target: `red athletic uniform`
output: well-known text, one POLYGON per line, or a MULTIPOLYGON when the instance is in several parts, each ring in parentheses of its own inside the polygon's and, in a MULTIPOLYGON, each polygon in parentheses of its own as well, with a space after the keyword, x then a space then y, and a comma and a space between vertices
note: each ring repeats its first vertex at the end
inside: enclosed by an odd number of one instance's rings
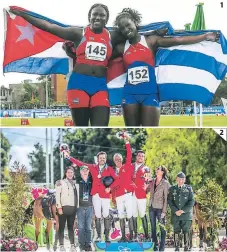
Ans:
POLYGON ((136 186, 135 189, 135 195, 137 199, 142 199, 146 198, 146 192, 143 188, 145 181, 144 174, 150 172, 150 169, 146 166, 143 163, 138 169, 136 173, 135 170, 135 162, 132 166, 134 173, 134 179, 133 179, 136 186))
MULTIPOLYGON (((109 107, 109 103, 108 92, 107 88, 106 77, 100 77, 90 76, 73 72, 70 77, 67 88, 67 95, 69 107, 72 108, 90 107, 103 106, 109 107)), ((103 29, 102 33, 98 34, 94 33, 88 25, 84 30, 83 38, 82 39, 76 50, 76 57, 77 55, 76 63, 89 65, 102 66, 107 67, 110 58, 112 54, 112 47, 111 42, 110 35, 107 29, 103 29)))
POLYGON ((112 54, 112 47, 110 38, 110 34, 108 30, 104 28, 102 32, 102 33, 97 34, 92 31, 89 25, 84 30, 84 35, 79 45, 76 50, 77 59, 77 63, 80 64, 86 64, 90 65, 103 66, 107 67, 108 63, 109 60, 112 54))
POLYGON ((122 166, 119 170, 119 175, 118 173, 119 178, 117 182, 115 194, 115 197, 118 197, 123 195, 128 192, 133 192, 135 187, 134 185, 135 185, 133 181, 133 168, 131 164, 132 154, 131 150, 130 143, 126 143, 126 149, 127 153, 126 158, 126 163, 122 165, 122 166))

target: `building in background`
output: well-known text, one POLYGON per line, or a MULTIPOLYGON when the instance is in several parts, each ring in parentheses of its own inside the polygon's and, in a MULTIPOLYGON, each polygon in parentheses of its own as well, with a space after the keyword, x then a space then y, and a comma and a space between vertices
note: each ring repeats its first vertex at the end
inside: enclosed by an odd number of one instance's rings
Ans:
POLYGON ((0 95, 1 93, 0 98, 1 108, 4 109, 11 109, 12 107, 12 92, 11 88, 7 88, 3 86, 1 86, 0 89, 0 95))
POLYGON ((66 77, 65 75, 57 74, 53 74, 51 77, 51 90, 53 97, 54 102, 58 102, 67 103, 67 82, 66 77))

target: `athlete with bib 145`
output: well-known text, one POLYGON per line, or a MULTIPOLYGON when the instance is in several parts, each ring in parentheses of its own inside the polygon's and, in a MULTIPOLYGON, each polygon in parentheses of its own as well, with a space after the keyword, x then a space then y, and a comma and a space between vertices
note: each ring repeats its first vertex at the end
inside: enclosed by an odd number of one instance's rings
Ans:
POLYGON ((90 9, 88 15, 89 25, 83 29, 78 27, 63 27, 35 17, 28 15, 21 10, 9 10, 14 14, 22 17, 27 21, 36 27, 66 40, 72 41, 76 47, 76 54, 77 60, 68 82, 67 93, 68 105, 71 110, 72 117, 75 125, 78 126, 88 126, 90 121, 91 126, 108 126, 110 113, 110 108, 106 78, 108 62, 112 54, 112 47, 125 39, 116 31, 109 32, 105 27, 109 18, 109 11, 106 5, 100 4, 94 4, 90 9))

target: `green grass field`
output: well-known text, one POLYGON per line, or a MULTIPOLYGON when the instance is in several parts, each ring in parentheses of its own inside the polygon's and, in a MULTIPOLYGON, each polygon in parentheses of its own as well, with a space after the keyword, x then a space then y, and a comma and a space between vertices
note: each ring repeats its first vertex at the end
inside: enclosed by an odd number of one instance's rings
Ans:
MULTIPOLYGON (((40 118, 42 119, 36 118, 37 119, 30 118, 29 121, 30 125, 26 126, 22 126, 21 123, 21 119, 19 118, 1 118, 0 123, 1 127, 6 127, 10 126, 19 127, 27 127, 32 126, 37 127, 41 126, 54 127, 64 127, 64 121, 66 118, 40 118)), ((165 127, 194 127, 195 125, 194 116, 161 116, 160 121, 160 126, 165 127)), ((225 116, 208 115, 203 117, 203 126, 206 127, 227 127, 227 117, 225 116)), ((111 127, 115 127, 124 126, 123 116, 111 116, 109 126, 111 127)), ((199 117, 198 120, 199 122, 199 117)))

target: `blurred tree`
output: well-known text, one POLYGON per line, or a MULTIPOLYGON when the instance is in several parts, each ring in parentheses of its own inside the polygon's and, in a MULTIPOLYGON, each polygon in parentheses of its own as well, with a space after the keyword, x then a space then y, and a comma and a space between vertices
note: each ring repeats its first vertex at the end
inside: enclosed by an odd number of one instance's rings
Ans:
POLYGON ((14 162, 10 171, 10 177, 9 184, 4 192, 6 196, 3 204, 4 208, 2 214, 2 236, 7 239, 12 238, 23 237, 23 232, 25 216, 24 211, 25 211, 24 200, 28 188, 25 183, 27 182, 27 172, 26 167, 22 165, 18 162, 14 162))
POLYGON ((212 104, 218 104, 223 105, 221 99, 222 98, 223 98, 227 99, 227 78, 226 76, 224 80, 222 80, 222 81, 215 93, 214 96, 214 100, 213 98, 212 104))
POLYGON ((227 177, 222 175, 226 173, 227 161, 227 147, 226 142, 211 129, 147 129, 148 135, 146 144, 144 149, 146 150, 147 165, 152 168, 153 172, 158 165, 162 164, 167 166, 169 170, 169 178, 171 183, 175 183, 176 174, 181 170, 185 172, 187 176, 187 183, 192 185, 195 190, 201 187, 204 182, 207 178, 216 178, 219 183, 225 188, 227 188, 227 177))
POLYGON ((223 202, 224 198, 224 193, 222 187, 214 180, 216 179, 207 179, 202 187, 197 191, 196 196, 196 200, 200 205, 200 213, 203 219, 204 223, 211 229, 209 233, 209 239, 213 248, 214 248, 214 243, 219 241, 218 240, 218 231, 221 227, 221 222, 219 217, 219 213, 223 210, 222 207, 221 202, 223 202))
POLYGON ((46 160, 46 156, 45 158, 46 153, 44 152, 43 147, 40 143, 38 143, 34 145, 34 150, 28 154, 28 157, 30 161, 29 164, 31 165, 32 169, 32 170, 30 173, 30 179, 35 182, 38 183, 45 183, 46 181, 46 160))
POLYGON ((8 181, 9 177, 8 171, 8 167, 10 156, 9 158, 9 153, 11 146, 8 139, 6 138, 2 132, 0 132, 1 146, 1 183, 6 183, 8 181))

